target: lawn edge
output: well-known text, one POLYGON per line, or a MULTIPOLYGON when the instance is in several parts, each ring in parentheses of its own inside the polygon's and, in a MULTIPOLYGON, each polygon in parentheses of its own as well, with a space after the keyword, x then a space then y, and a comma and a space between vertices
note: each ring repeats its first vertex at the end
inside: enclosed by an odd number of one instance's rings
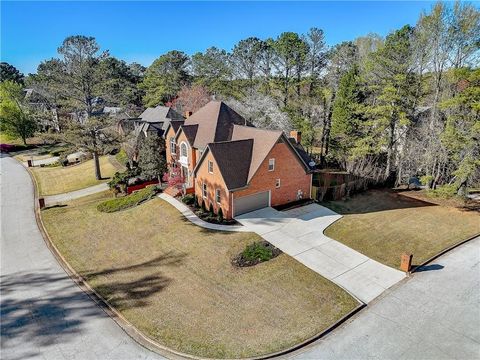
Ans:
MULTIPOLYGON (((480 236, 480 232, 476 234, 467 238, 447 247, 447 248, 441 250, 436 254, 432 256, 420 264, 415 266, 409 273, 412 274, 416 272, 419 268, 426 265, 439 257, 461 245, 474 239, 480 236)), ((327 237, 331 239, 339 242, 345 245, 342 241, 336 240, 325 234, 325 232, 328 228, 332 226, 337 222, 344 218, 343 214, 337 214, 342 216, 334 221, 325 228, 322 233, 327 237)), ((400 271, 402 271, 398 268, 396 268, 374 259, 363 253, 357 250, 352 249, 371 259, 391 268, 400 271)), ((318 204, 327 208, 327 207, 317 202, 318 204)), ((329 209, 333 211, 332 209, 328 208, 329 209)), ((423 200, 418 200, 421 201, 423 200)))
MULTIPOLYGON (((18 160, 13 159, 17 161, 25 168, 31 179, 34 192, 34 212, 37 225, 47 247, 53 255, 57 262, 74 283, 88 296, 92 299, 97 306, 101 309, 129 336, 141 346, 153 352, 171 359, 183 359, 210 360, 216 358, 207 358, 184 353, 171 349, 160 344, 147 336, 129 321, 105 299, 89 285, 87 281, 79 274, 74 269, 63 256, 51 239, 46 229, 41 216, 41 212, 38 202, 39 195, 37 182, 33 173, 18 160)), ((367 306, 367 305, 341 287, 341 289, 345 291, 358 302, 357 306, 325 329, 311 337, 286 349, 271 353, 253 357, 241 358, 235 358, 235 360, 253 360, 270 359, 289 354, 317 341, 332 332, 367 306)))

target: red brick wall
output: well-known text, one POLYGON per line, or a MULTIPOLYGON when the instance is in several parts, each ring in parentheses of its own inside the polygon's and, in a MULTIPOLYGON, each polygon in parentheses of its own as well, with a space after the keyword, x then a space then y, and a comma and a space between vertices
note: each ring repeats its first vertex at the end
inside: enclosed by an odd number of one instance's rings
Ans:
POLYGON ((208 210, 211 203, 213 205, 216 214, 221 206, 224 218, 231 218, 230 199, 230 194, 227 188, 214 158, 210 152, 208 152, 202 162, 197 172, 195 180, 195 195, 206 202, 206 207, 208 210), (204 181, 207 185, 207 198, 203 200, 202 193, 202 184, 204 181), (220 189, 221 193, 221 201, 219 205, 215 199, 215 189, 220 189), (208 161, 213 161, 213 174, 208 172, 208 161))
POLYGON ((237 198, 268 190, 271 190, 271 205, 274 206, 288 203, 297 200, 297 190, 303 191, 303 198, 310 198, 310 191, 312 175, 306 173, 305 169, 291 149, 286 143, 277 143, 272 149, 261 165, 249 184, 248 188, 239 191, 233 192, 233 198, 237 198), (274 171, 268 171, 268 165, 271 158, 275 158, 275 167, 274 171), (276 179, 280 179, 281 183, 279 188, 275 187, 276 179))

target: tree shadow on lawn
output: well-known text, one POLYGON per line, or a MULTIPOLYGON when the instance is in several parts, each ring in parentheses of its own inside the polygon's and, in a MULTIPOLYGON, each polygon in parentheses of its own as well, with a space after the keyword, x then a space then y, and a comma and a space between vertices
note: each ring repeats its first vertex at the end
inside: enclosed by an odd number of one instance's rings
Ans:
POLYGON ((180 266, 184 261, 186 254, 171 251, 147 261, 137 264, 127 266, 96 271, 84 271, 80 274, 89 282, 94 282, 98 280, 99 284, 95 286, 95 290, 105 298, 111 305, 119 310, 124 310, 130 308, 146 307, 149 303, 149 298, 164 289, 171 283, 172 279, 166 277, 159 271, 155 271, 154 273, 138 277, 134 276, 137 272, 152 268, 159 270, 163 267, 180 266), (133 278, 133 280, 113 280, 112 277, 133 278))
MULTIPOLYGON (((39 347, 47 347, 59 343, 65 343, 72 340, 82 332, 83 325, 93 318, 105 317, 105 313, 84 293, 78 288, 66 274, 51 273, 48 268, 33 272, 19 272, 0 276, 0 291, 2 295, 0 305, 1 325, 1 347, 7 351, 10 347, 21 350, 18 342, 29 341, 39 347)), ((165 289, 173 280, 161 274, 160 268, 167 266, 177 266, 183 263, 186 254, 177 254, 169 252, 145 262, 128 266, 97 271, 88 271, 82 274, 86 280, 94 280, 102 277, 102 284, 95 288, 110 304, 120 310, 148 305, 151 297, 165 289), (147 268, 159 268, 156 272, 143 276, 124 276, 124 280, 108 279, 113 275, 125 275, 146 269, 147 268)), ((23 354, 20 358, 34 357, 39 354, 23 354)))
POLYGON ((329 201, 322 202, 321 205, 331 209, 336 212, 343 215, 362 214, 385 211, 403 209, 435 206, 439 206, 433 203, 401 195, 399 192, 389 189, 374 189, 356 194, 347 200, 329 201))

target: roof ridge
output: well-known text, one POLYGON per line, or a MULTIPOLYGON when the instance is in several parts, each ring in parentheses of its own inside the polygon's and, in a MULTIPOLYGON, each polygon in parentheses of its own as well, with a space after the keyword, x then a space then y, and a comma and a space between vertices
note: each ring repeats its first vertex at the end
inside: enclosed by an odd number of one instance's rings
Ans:
POLYGON ((277 133, 281 133, 285 132, 283 130, 271 129, 259 128, 252 126, 244 125, 234 124, 234 127, 241 127, 250 129, 255 130, 267 132, 277 133))
POLYGON ((207 144, 207 146, 211 144, 220 144, 229 143, 245 141, 254 141, 254 139, 252 138, 247 138, 245 139, 229 140, 221 141, 211 142, 207 144))

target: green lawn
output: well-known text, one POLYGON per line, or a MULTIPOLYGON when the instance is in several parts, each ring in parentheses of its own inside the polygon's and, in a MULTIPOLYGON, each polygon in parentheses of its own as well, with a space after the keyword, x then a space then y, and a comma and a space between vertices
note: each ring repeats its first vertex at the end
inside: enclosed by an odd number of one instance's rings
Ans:
POLYGON ((247 245, 261 239, 254 233, 213 232, 191 224, 172 206, 157 197, 134 208, 113 213, 99 213, 95 206, 106 198, 107 194, 97 194, 70 202, 67 207, 43 210, 42 216, 51 238, 72 266, 103 296, 140 330, 161 344, 179 351, 204 357, 228 358, 249 357, 282 350, 311 337, 325 329, 357 306, 356 301, 343 290, 284 254, 258 265, 246 268, 236 268, 231 263, 231 259, 242 251, 247 245))
POLYGON ((77 190, 105 182, 117 171, 123 170, 121 166, 116 160, 111 161, 108 156, 100 156, 100 166, 103 180, 95 180, 94 165, 93 160, 89 160, 77 165, 62 167, 33 167, 31 170, 36 179, 39 189, 39 195, 53 195, 77 190))
POLYGON ((389 191, 372 190, 365 193, 359 194, 346 201, 337 201, 327 202, 322 204, 345 216, 324 230, 326 235, 378 261, 395 268, 400 267, 400 257, 403 252, 413 253, 413 264, 420 264, 446 248, 480 232, 480 214, 475 211, 463 211, 454 207, 439 205, 418 200, 389 191))

